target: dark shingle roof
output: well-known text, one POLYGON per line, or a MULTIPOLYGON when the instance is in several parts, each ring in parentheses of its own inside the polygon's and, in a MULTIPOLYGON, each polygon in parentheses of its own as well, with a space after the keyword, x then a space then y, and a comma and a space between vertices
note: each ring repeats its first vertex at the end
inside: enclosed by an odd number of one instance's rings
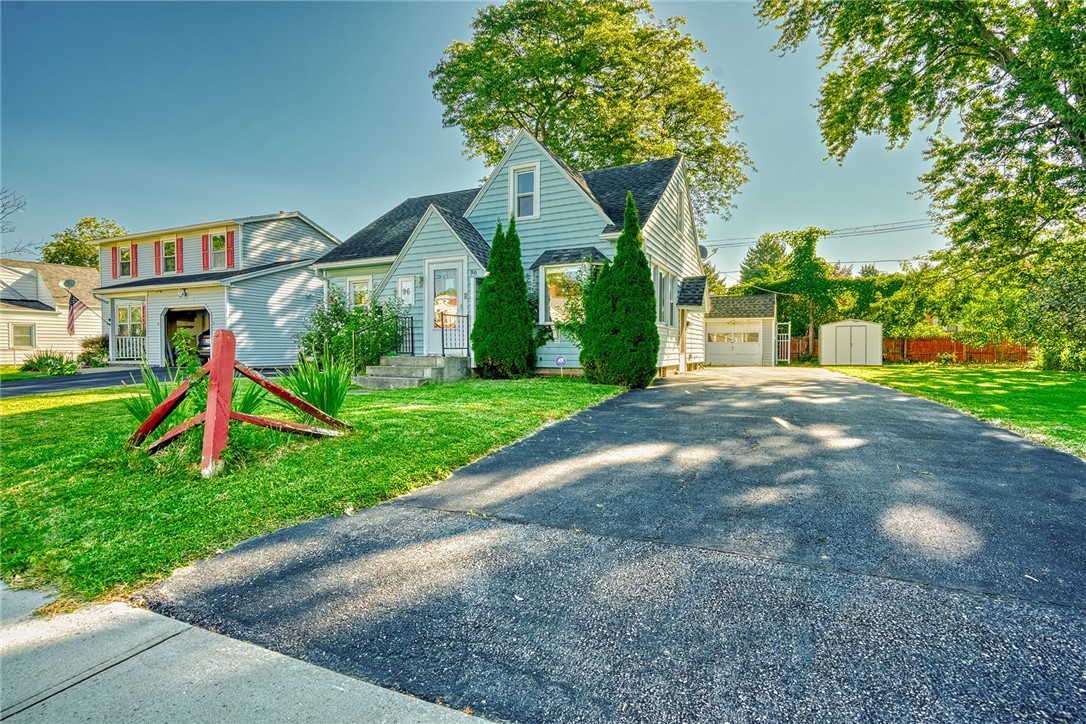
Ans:
POLYGON ((456 213, 449 209, 435 205, 437 211, 476 258, 482 266, 486 267, 488 263, 489 251, 489 243, 483 239, 474 226, 463 217, 462 213, 456 213))
POLYGON ((705 298, 705 292, 707 280, 706 276, 684 277, 680 283, 677 304, 680 306, 689 306, 700 307, 704 304, 705 298))
POLYGON ((565 264, 572 264, 580 262, 601 263, 607 261, 607 257, 594 246, 557 249, 544 251, 538 259, 530 266, 532 270, 546 265, 565 264))
POLYGON ((587 172, 582 175, 601 207, 613 223, 605 231, 620 231, 623 223, 627 190, 632 191, 642 226, 647 222, 681 160, 680 155, 669 158, 587 172))
POLYGON ((479 188, 409 198, 360 230, 316 261, 317 264, 398 255, 428 208, 433 204, 462 217, 479 190, 479 188))
POLYGON ((228 280, 233 277, 241 276, 307 261, 306 259, 275 262, 247 268, 213 271, 164 277, 160 276, 154 276, 143 278, 99 288, 98 291, 108 292, 120 289, 136 289, 146 287, 168 286, 191 284, 203 282, 228 280))
POLYGON ((18 310, 47 311, 56 311, 56 308, 46 303, 37 300, 33 300, 14 298, 0 298, 0 309, 9 308, 13 311, 18 310))
POLYGON ((711 306, 706 318, 775 318, 775 294, 761 294, 761 295, 739 296, 710 296, 711 306))

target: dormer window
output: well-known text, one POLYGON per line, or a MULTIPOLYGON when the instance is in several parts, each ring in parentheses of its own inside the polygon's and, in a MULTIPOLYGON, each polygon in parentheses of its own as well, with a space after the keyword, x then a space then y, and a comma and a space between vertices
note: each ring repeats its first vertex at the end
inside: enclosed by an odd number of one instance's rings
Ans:
POLYGON ((511 172, 512 176, 512 185, 511 212, 518 220, 539 218, 539 164, 533 164, 529 166, 513 168, 511 172))

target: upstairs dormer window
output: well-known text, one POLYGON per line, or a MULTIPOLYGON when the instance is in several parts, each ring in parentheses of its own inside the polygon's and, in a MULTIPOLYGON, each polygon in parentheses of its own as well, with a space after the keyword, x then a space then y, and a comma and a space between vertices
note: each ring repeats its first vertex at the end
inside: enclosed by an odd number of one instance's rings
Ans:
POLYGON ((517 220, 539 218, 539 164, 533 164, 528 166, 512 168, 512 208, 511 213, 517 220))

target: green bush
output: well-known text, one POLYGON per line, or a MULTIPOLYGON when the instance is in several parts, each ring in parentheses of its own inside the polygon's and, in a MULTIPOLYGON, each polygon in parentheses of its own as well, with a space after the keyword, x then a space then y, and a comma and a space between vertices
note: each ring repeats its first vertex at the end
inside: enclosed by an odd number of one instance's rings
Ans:
POLYGON ((83 366, 92 367, 103 367, 108 364, 109 356, 109 338, 107 334, 83 338, 80 343, 81 351, 77 357, 77 362, 83 366))
POLYGON ((350 308, 341 300, 338 293, 332 292, 326 302, 318 305, 307 321, 305 329, 297 338, 303 359, 323 359, 327 357, 336 365, 345 366, 353 372, 362 372, 367 366, 377 364, 381 356, 395 352, 399 343, 398 317, 402 310, 399 302, 385 303, 372 302, 364 307, 350 308))
POLYGON ((488 273, 480 285, 475 322, 471 338, 477 374, 481 377, 495 379, 523 377, 533 370, 537 343, 536 325, 531 310, 521 258, 520 240, 516 230, 515 219, 510 218, 508 233, 503 234, 501 223, 497 225, 488 260, 488 273))
POLYGON ((42 373, 48 376, 61 376, 75 374, 78 370, 79 366, 77 362, 65 353, 51 350, 40 350, 30 354, 24 361, 20 368, 21 371, 42 373))
POLYGON ((659 337, 656 325, 656 301, 651 272, 642 248, 642 240, 638 215, 632 194, 628 192, 622 233, 616 243, 614 266, 604 265, 587 300, 581 362, 588 380, 596 383, 621 385, 632 388, 642 388, 651 383, 656 374, 659 337))

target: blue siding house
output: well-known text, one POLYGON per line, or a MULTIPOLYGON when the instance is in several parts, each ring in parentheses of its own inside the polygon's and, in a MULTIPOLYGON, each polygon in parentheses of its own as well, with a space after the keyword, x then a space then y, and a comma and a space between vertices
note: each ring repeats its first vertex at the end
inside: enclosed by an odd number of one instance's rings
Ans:
MULTIPOLYGON (((582 173, 572 170, 528 133, 520 131, 481 188, 409 198, 319 258, 313 266, 344 298, 360 303, 366 299, 401 300, 410 319, 415 354, 471 356, 468 334, 474 320, 480 280, 486 275, 490 241, 497 225, 515 216, 522 249, 522 262, 530 293, 538 300, 540 325, 551 325, 564 306, 562 277, 614 257, 628 191, 633 193, 643 228, 644 243, 657 291, 657 324, 661 341, 658 365, 662 373, 704 363, 705 276, 695 232, 683 161, 680 156, 582 173)), ((556 368, 561 356, 569 367, 579 367, 577 346, 553 329, 553 339, 538 351, 537 367, 556 368)))

